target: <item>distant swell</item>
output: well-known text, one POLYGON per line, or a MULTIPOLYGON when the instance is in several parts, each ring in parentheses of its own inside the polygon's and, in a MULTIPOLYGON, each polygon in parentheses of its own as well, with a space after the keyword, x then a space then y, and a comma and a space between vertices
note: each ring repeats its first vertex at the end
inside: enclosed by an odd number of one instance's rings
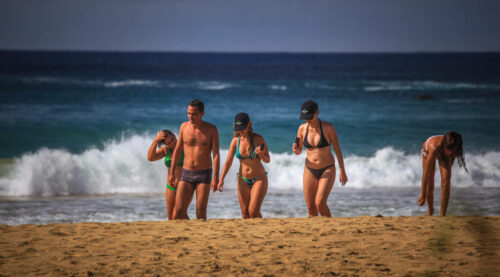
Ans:
POLYGON ((445 90, 443 91, 456 90, 498 90, 500 87, 494 84, 488 84, 452 82, 424 81, 380 81, 375 82, 366 82, 364 89, 366 91, 438 91, 445 90))
MULTIPOLYGON (((46 196, 160 192, 164 191, 166 179, 166 169, 162 161, 150 163, 145 157, 152 135, 136 135, 122 140, 107 143, 103 149, 92 148, 80 154, 73 154, 64 150, 42 149, 34 153, 27 153, 15 160, 7 176, 0 177, 0 196, 46 196)), ((347 185, 354 188, 375 187, 414 187, 417 192, 421 178, 421 161, 418 154, 409 155, 389 147, 378 150, 372 157, 349 156, 344 159, 349 181, 347 185)), ((499 187, 500 175, 500 152, 490 152, 483 154, 467 154, 466 161, 471 174, 467 174, 455 164, 453 171, 452 186, 467 187, 481 186, 490 187, 499 187)), ((265 165, 268 172, 270 189, 284 189, 301 190, 305 154, 298 156, 288 153, 271 153, 272 163, 265 165)), ((239 161, 235 159, 232 168, 225 180, 225 188, 236 189, 236 173, 239 161)), ((221 169, 227 154, 227 150, 221 150, 221 169)), ((436 184, 439 184, 439 173, 436 172, 436 184)), ((336 185, 339 185, 337 171, 336 185)))
POLYGON ((68 86, 75 87, 73 86, 86 87, 104 87, 108 88, 131 87, 156 87, 161 86, 161 81, 130 79, 132 80, 122 80, 106 81, 71 78, 42 77, 34 77, 32 78, 23 78, 22 81, 26 83, 44 84, 48 84, 62 86, 68 86))
MULTIPOLYGON (((356 91, 360 90, 369 92, 388 91, 436 91, 450 91, 489 90, 498 91, 500 87, 499 83, 477 83, 455 82, 444 82, 429 80, 421 80, 419 81, 365 81, 360 84, 353 82, 308 81, 302 85, 307 89, 312 89, 342 91, 356 91)), ((102 87, 111 89, 115 88, 132 87, 154 87, 161 88, 192 89, 206 91, 215 91, 233 89, 240 87, 240 83, 217 80, 197 81, 177 81, 165 79, 144 80, 138 79, 124 79, 106 80, 52 77, 26 77, 21 79, 22 82, 33 84, 45 84, 61 86, 78 87, 102 87)), ((284 84, 270 84, 266 87, 272 91, 284 91, 294 88, 284 84)), ((303 89, 303 86, 298 86, 297 89, 303 89)))

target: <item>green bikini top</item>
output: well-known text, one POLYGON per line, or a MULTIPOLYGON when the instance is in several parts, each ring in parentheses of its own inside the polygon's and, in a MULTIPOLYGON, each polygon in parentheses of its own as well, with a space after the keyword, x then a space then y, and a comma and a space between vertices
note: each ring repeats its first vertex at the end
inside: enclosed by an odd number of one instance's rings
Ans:
POLYGON ((255 152, 255 146, 252 145, 252 150, 250 152, 248 157, 243 157, 240 153, 239 148, 240 144, 240 140, 241 136, 238 137, 238 142, 236 152, 236 154, 235 154, 238 159, 253 159, 257 158, 257 154, 255 152))
MULTIPOLYGON (((171 149, 167 149, 167 152, 165 156, 165 165, 170 168, 171 166, 171 161, 172 163, 171 155, 172 153, 171 149)), ((181 155, 179 162, 176 164, 179 166, 183 166, 184 156, 184 152, 182 152, 181 155)))

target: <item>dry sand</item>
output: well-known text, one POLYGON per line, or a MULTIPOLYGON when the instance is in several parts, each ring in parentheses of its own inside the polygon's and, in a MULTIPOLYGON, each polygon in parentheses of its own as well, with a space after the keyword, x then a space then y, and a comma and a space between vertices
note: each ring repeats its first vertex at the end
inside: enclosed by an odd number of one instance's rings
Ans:
POLYGON ((196 275, 309 276, 500 276, 500 260, 498 254, 500 247, 500 217, 366 217, 353 218, 295 218, 281 219, 223 220, 167 222, 91 223, 9 226, 0 225, 0 275, 13 276, 64 276, 68 275, 85 276, 129 275, 136 276, 196 275))

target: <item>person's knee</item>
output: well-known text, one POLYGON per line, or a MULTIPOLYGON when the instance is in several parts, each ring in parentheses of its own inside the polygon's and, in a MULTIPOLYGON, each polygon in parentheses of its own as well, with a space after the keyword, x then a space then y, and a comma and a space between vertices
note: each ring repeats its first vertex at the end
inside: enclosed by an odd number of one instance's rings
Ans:
POLYGON ((445 179, 441 181, 441 186, 442 190, 449 190, 450 188, 450 183, 448 179, 445 179))
POLYGON ((316 204, 312 201, 310 201, 306 203, 307 207, 309 210, 313 210, 316 209, 316 204))
POLYGON ((206 217, 207 208, 205 207, 197 207, 196 209, 196 213, 198 218, 202 218, 206 217))
POLYGON ((318 209, 315 203, 308 203, 307 208, 308 208, 308 212, 309 216, 314 216, 318 214, 318 209))
POLYGON ((308 215, 309 217, 313 217, 318 216, 318 210, 316 209, 312 210, 310 210, 308 211, 308 215))
POLYGON ((174 210, 172 214, 172 220, 174 220, 179 219, 178 214, 175 210, 174 210))
POLYGON ((260 216, 260 212, 258 208, 256 207, 250 207, 248 212, 250 217, 253 218, 258 217, 260 216))
POLYGON ((434 185, 435 184, 431 183, 427 185, 427 193, 432 193, 434 189, 434 185))
POLYGON ((242 215, 242 217, 245 218, 249 218, 250 216, 249 209, 247 208, 243 208, 241 209, 242 215))
POLYGON ((318 210, 320 210, 324 207, 326 206, 326 200, 320 199, 316 199, 315 201, 315 205, 318 210))
POLYGON ((185 213, 183 210, 182 205, 180 205, 176 204, 174 207, 172 214, 172 218, 175 219, 182 219, 182 215, 186 214, 185 213))

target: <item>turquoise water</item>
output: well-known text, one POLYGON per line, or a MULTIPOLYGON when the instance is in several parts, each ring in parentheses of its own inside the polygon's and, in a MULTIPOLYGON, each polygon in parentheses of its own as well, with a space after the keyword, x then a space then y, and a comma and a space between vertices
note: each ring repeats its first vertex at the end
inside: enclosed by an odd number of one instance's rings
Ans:
MULTIPOLYGON (((188 103, 195 98, 204 100, 206 109, 204 119, 216 125, 220 135, 222 163, 225 157, 232 134, 232 123, 235 113, 248 112, 254 125, 254 130, 264 136, 271 151, 271 163, 265 167, 269 173, 270 189, 278 198, 282 191, 292 191, 297 199, 301 199, 301 184, 304 156, 293 156, 291 149, 298 127, 302 122, 298 119, 301 103, 309 98, 318 102, 321 119, 332 123, 337 130, 349 180, 348 186, 355 189, 388 188, 418 189, 421 175, 420 147, 427 137, 453 130, 462 133, 469 174, 456 166, 452 181, 452 187, 494 189, 499 187, 500 165, 500 54, 244 54, 131 53, 14 52, 0 52, 0 158, 13 159, 11 163, 1 163, 0 197, 35 197, 109 195, 161 193, 164 189, 166 171, 162 163, 150 163, 144 158, 156 131, 163 129, 177 131, 181 123, 187 120, 186 111, 188 103), (424 95, 431 100, 416 101, 424 95)), ((237 166, 233 166, 226 180, 226 188, 234 191, 237 166)), ((230 214, 239 214, 237 208, 230 214)))
POLYGON ((198 98, 206 103, 206 120, 216 124, 220 132, 222 145, 227 145, 231 136, 232 118, 239 112, 249 113, 257 131, 265 136, 273 152, 282 153, 289 150, 299 124, 298 115, 300 104, 309 98, 320 103, 320 118, 335 124, 345 154, 368 156, 385 147, 391 146, 409 153, 418 152, 421 143, 429 136, 455 130, 463 134, 468 152, 499 151, 500 125, 500 54, 388 54, 384 55, 354 54, 336 55, 248 54, 90 53, 52 52, 0 52, 0 138, 0 158, 17 157, 44 147, 68 149, 71 153, 79 153, 91 147, 102 147, 107 141, 135 134, 143 134, 165 128, 176 130, 182 121, 186 121, 186 107, 191 99, 198 98), (434 99, 429 101, 415 101, 419 96, 430 95, 434 99))

